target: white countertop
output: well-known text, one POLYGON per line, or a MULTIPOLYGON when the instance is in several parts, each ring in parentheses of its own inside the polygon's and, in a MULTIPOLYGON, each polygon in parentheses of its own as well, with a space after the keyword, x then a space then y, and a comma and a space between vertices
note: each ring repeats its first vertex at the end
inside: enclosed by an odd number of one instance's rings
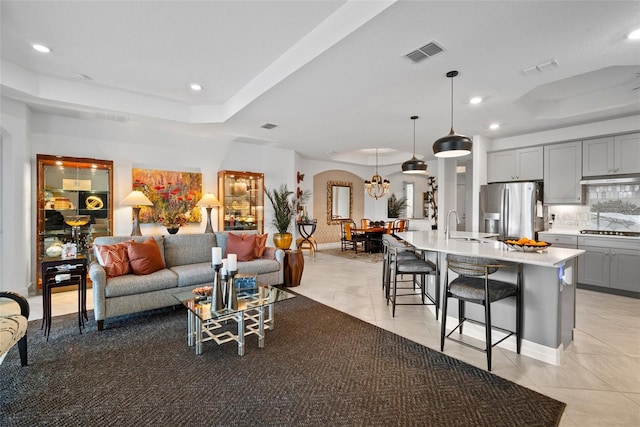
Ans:
POLYGON ((547 267, 559 267, 566 261, 576 257, 586 251, 582 250, 550 247, 540 252, 532 252, 528 253, 511 250, 505 244, 490 238, 496 236, 495 234, 472 232, 453 232, 449 239, 442 233, 435 231, 409 231, 396 234, 399 237, 418 249, 470 256, 481 257, 547 267), (481 241, 469 241, 463 239, 476 239, 481 241))

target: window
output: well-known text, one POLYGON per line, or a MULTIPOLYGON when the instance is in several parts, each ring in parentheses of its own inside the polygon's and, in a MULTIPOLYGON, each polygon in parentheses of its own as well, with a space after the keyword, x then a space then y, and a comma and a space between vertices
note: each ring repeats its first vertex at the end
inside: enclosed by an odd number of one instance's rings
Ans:
POLYGON ((406 218, 414 218, 414 182, 403 182, 403 196, 407 199, 406 210, 406 218))

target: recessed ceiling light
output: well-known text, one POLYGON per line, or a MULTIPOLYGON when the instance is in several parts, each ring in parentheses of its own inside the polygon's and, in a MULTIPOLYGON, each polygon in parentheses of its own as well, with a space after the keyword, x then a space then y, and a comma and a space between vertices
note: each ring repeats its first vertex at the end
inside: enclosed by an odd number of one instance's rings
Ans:
POLYGON ((51 52, 51 49, 49 47, 39 44, 33 44, 32 47, 37 51, 43 53, 47 53, 51 52))
POLYGON ((495 130, 499 128, 500 126, 500 124, 496 123, 494 123, 489 126, 489 127, 491 130, 495 130))
POLYGON ((477 104, 481 103, 483 99, 480 97, 474 97, 469 100, 470 104, 477 104))
POLYGON ((193 82, 190 86, 190 88, 194 91, 201 91, 203 88, 200 84, 194 83, 193 82))
POLYGON ((627 36, 628 39, 632 40, 636 40, 640 39, 640 28, 630 32, 627 36))

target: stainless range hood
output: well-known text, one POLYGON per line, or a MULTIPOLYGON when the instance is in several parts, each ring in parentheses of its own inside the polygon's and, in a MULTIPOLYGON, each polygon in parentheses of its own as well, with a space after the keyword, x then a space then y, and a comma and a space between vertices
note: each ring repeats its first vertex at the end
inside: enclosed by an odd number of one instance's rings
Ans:
POLYGON ((580 181, 580 185, 604 185, 627 184, 635 184, 640 183, 640 176, 630 176, 625 177, 601 177, 585 178, 580 181))

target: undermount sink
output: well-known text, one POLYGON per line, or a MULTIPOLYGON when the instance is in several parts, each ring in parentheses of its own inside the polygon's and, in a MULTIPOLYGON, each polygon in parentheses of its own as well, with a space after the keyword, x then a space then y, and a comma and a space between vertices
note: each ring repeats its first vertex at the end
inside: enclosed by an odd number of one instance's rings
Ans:
POLYGON ((463 237, 457 236, 459 237, 450 237, 449 240, 455 240, 468 242, 479 243, 488 243, 485 241, 480 239, 469 237, 463 237))

